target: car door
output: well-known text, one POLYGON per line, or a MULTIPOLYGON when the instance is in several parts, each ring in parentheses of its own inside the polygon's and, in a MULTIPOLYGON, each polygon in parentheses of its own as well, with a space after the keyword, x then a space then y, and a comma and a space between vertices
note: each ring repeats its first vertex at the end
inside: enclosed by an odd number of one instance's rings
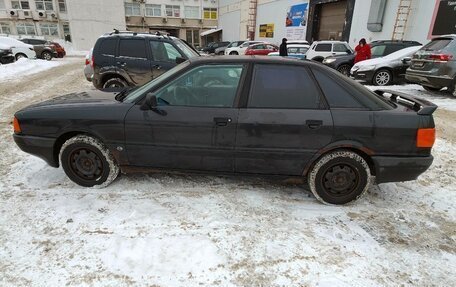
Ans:
POLYGON ((314 57, 320 56, 321 57, 325 58, 331 55, 332 55, 332 44, 330 43, 318 43, 315 47, 315 52, 316 52, 314 57))
POLYGON ((301 175, 306 164, 317 151, 331 142, 333 131, 333 123, 330 111, 326 108, 321 94, 307 68, 303 66, 256 64, 253 71, 249 96, 245 107, 241 108, 239 112, 236 141, 235 172, 286 175, 301 175))
POLYGON ((341 43, 334 43, 333 46, 333 55, 344 55, 351 54, 351 51, 345 44, 341 43))
POLYGON ((151 76, 150 65, 148 57, 146 50, 145 42, 144 38, 125 38, 121 37, 119 44, 119 51, 117 60, 116 64, 117 66, 117 70, 124 74, 128 76, 135 85, 141 85, 151 80, 151 76))
POLYGON ((234 172, 234 150, 238 109, 235 105, 241 80, 244 75, 244 66, 239 64, 222 64, 220 65, 204 65, 192 68, 177 78, 155 91, 151 91, 156 96, 158 105, 155 111, 149 110, 141 110, 140 105, 136 105, 130 110, 125 119, 126 146, 129 160, 131 165, 161 168, 234 172))
POLYGON ((151 55, 150 67, 152 74, 151 73, 152 78, 156 78, 168 70, 177 65, 175 60, 178 58, 185 58, 171 43, 163 41, 159 39, 154 39, 149 41, 149 48, 151 55))

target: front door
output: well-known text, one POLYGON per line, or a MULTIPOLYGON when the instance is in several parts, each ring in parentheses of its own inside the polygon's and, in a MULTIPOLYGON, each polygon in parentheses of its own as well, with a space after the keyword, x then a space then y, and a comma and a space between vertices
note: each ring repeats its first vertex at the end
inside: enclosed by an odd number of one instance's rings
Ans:
POLYGON ((238 92, 238 87, 244 69, 243 65, 230 65, 212 65, 196 67, 154 92, 158 102, 157 111, 142 111, 139 105, 134 106, 126 116, 125 125, 128 158, 132 165, 162 168, 234 172, 234 150, 237 118, 239 111, 234 105, 238 92))
POLYGON ((142 85, 150 80, 150 69, 148 57, 146 51, 145 40, 141 38, 121 38, 119 45, 119 55, 116 62, 117 68, 122 74, 126 74, 131 80, 136 85, 142 85))
POLYGON ((324 108, 320 92, 307 69, 303 67, 284 65, 261 65, 257 64, 254 69, 250 94, 246 108, 240 110, 238 120, 238 127, 236 141, 235 171, 245 173, 256 173, 286 175, 302 175, 304 168, 313 155, 320 149, 331 142, 333 131, 333 123, 330 111, 324 108))
POLYGON ((151 52, 151 57, 150 68, 152 72, 152 78, 155 78, 159 76, 163 73, 177 65, 176 60, 177 58, 184 57, 171 43, 158 40, 149 40, 149 48, 151 52))

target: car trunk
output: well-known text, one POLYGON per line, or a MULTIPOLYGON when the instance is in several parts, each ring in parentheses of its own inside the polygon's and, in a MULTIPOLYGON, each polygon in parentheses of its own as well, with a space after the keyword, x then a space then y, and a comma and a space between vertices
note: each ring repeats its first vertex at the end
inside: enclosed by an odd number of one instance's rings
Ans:
POLYGON ((439 70, 449 61, 454 61, 456 55, 448 48, 452 45, 454 45, 454 40, 451 38, 442 37, 433 40, 421 49, 413 56, 410 67, 412 71, 413 70, 426 72, 435 69, 439 70))

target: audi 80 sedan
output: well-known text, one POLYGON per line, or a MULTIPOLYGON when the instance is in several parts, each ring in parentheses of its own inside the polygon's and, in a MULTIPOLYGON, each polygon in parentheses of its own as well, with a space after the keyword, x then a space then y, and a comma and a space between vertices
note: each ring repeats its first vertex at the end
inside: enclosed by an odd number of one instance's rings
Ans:
POLYGON ((435 138, 433 114, 437 106, 429 102, 395 92, 371 91, 335 71, 320 64, 278 57, 240 57, 224 56, 190 59, 142 86, 117 93, 97 91, 75 93, 62 96, 31 106, 17 112, 14 118, 14 138, 17 145, 24 151, 42 158, 52 167, 62 166, 70 180, 84 187, 105 186, 112 182, 119 174, 145 168, 223 173, 269 175, 304 178, 317 199, 326 204, 344 204, 355 200, 364 194, 373 180, 378 183, 414 180, 430 166, 433 160, 431 151, 435 138))

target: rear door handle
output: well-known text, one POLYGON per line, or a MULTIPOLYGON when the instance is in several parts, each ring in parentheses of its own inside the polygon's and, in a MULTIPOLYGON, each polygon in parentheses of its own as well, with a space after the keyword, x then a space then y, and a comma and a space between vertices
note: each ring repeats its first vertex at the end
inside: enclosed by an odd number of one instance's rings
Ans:
POLYGON ((308 120, 307 119, 306 124, 310 129, 317 129, 319 128, 323 125, 323 121, 321 120, 308 120))
POLYGON ((231 118, 223 117, 214 117, 214 122, 215 122, 217 126, 226 126, 233 121, 232 120, 231 118))
POLYGON ((125 67, 127 64, 124 62, 117 62, 117 65, 123 67, 125 67))
POLYGON ((152 68, 159 70, 161 69, 161 66, 159 65, 154 65, 152 68))

